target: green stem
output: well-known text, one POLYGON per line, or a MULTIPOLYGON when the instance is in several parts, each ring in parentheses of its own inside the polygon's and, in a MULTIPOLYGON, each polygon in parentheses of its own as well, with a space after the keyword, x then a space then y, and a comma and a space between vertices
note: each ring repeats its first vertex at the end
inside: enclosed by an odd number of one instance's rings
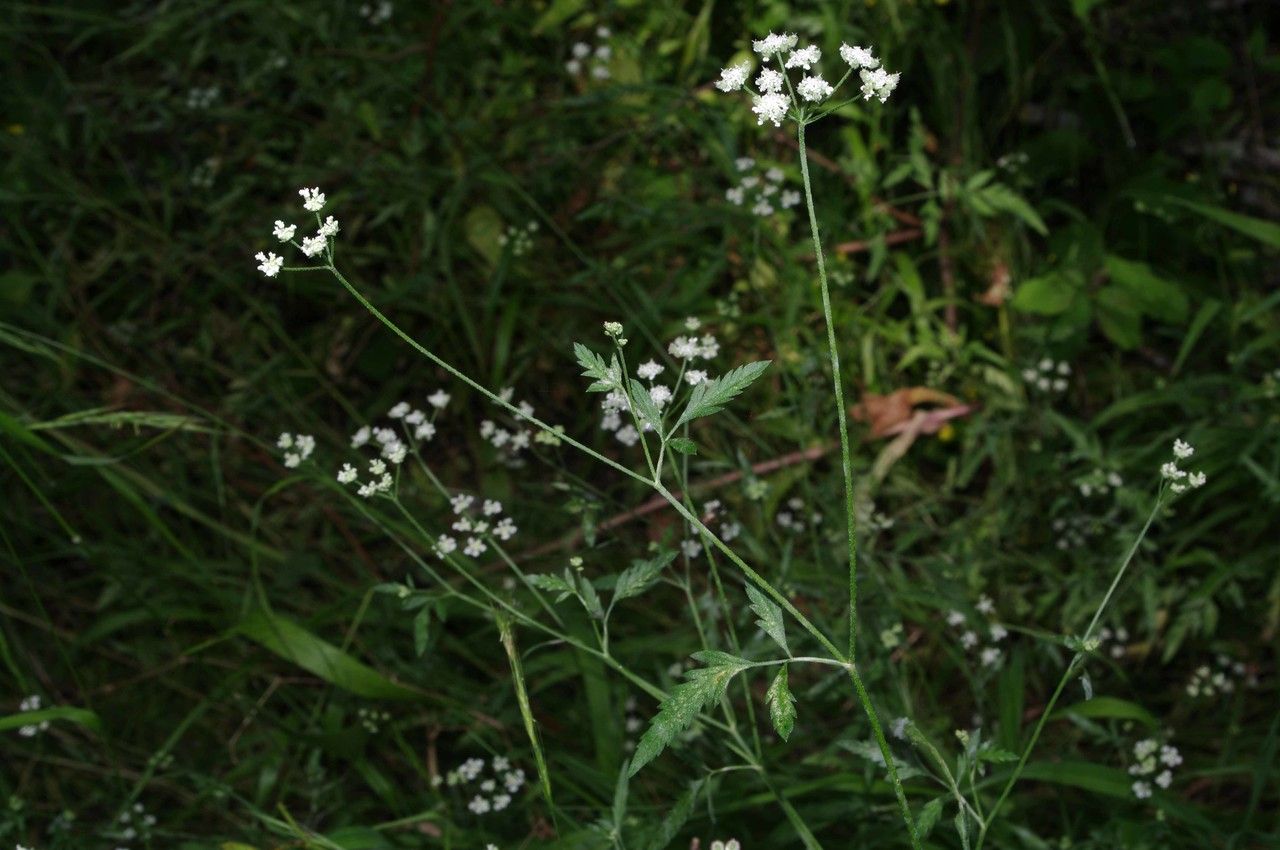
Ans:
MULTIPOLYGON (((998 812, 1022 773, 1029 757, 1060 696, 1081 665, 1085 657, 1084 652, 1077 652, 1068 665, 1036 724, 1031 737, 1014 770, 981 827, 975 849, 981 850, 988 827, 993 823, 998 812)), ((1134 556, 1150 528, 1162 504, 1164 492, 1162 486, 1155 503, 1142 528, 1127 553, 1080 641, 1087 644, 1134 556)))
POLYGON ((914 848, 920 848, 919 838, 891 751, 882 730, 878 716, 855 664, 857 635, 857 559, 856 524, 851 456, 841 373, 829 287, 813 197, 806 147, 805 123, 802 119, 798 124, 798 144, 804 192, 819 278, 840 441, 846 517, 846 533, 849 563, 849 622, 847 655, 849 674, 886 764, 914 848))

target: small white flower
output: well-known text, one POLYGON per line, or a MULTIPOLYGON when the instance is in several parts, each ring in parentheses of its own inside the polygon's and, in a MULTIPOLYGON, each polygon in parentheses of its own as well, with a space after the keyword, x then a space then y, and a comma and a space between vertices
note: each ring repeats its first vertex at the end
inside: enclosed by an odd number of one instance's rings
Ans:
POLYGON ((421 441, 429 441, 436 435, 436 428, 432 422, 423 422, 416 427, 414 434, 414 438, 421 441))
POLYGON ((301 244, 301 252, 308 257, 314 256, 322 252, 325 248, 327 244, 326 238, 322 235, 318 235, 313 237, 304 237, 301 244))
POLYGON ((446 555, 457 550, 457 541, 451 536, 442 534, 437 538, 436 545, 436 554, 442 558, 446 555))
POLYGON ((769 68, 763 68, 754 83, 761 93, 780 93, 785 83, 785 79, 782 73, 776 70, 769 68))
POLYGON ((258 268, 261 273, 268 277, 275 277, 279 272, 283 265, 283 258, 275 254, 270 252, 266 254, 259 252, 255 255, 255 259, 259 262, 258 268))
POLYGON ((670 388, 661 385, 657 385, 650 388, 649 392, 650 398, 656 407, 660 409, 666 405, 672 398, 672 392, 670 388))
POLYGON ((756 115, 756 124, 764 124, 764 122, 773 122, 774 127, 782 127, 782 119, 787 117, 787 110, 791 105, 791 101, 787 100, 787 96, 779 93, 768 93, 768 95, 757 96, 751 109, 756 115))
POLYGON ((383 456, 394 465, 400 465, 404 460, 407 454, 407 447, 403 442, 396 441, 396 442, 387 444, 383 449, 383 456))
POLYGON ((425 421, 426 415, 423 411, 415 409, 404 415, 404 421, 406 425, 417 425, 425 421))
POLYGON ((1195 449, 1187 443, 1180 439, 1176 439, 1173 448, 1173 453, 1177 459, 1186 459, 1191 457, 1194 453, 1195 449))
POLYGON ((371 436, 372 432, 369 426, 362 426, 351 436, 351 449, 359 448, 367 443, 371 436))
POLYGON ((765 178, 774 183, 778 183, 786 179, 784 174, 778 167, 771 167, 765 171, 765 178))
POLYGON ((510 517, 503 517, 494 527, 493 534, 501 540, 506 541, 511 539, 518 531, 518 529, 510 517))
POLYGON ((713 359, 719 354, 719 342, 714 336, 709 334, 704 336, 700 339, 698 354, 702 359, 713 359))
POLYGON ((498 793, 493 799, 493 811, 500 811, 506 808, 510 803, 512 798, 509 794, 503 793, 498 793))
POLYGON ((474 502, 475 497, 469 494, 460 493, 451 497, 450 501, 452 509, 455 514, 461 514, 468 510, 474 502))
POLYGON ((681 336, 676 338, 668 345, 668 351, 673 357, 683 360, 691 359, 699 355, 700 347, 697 339, 693 337, 687 337, 681 336))
POLYGON ((789 69, 798 67, 807 71, 821 59, 821 50, 816 46, 812 45, 793 51, 787 59, 784 67, 789 69))
POLYGON ((339 230, 339 222, 331 216, 328 216, 319 228, 318 235, 325 237, 333 237, 339 230))
POLYGON ((979 600, 975 606, 976 610, 985 615, 991 615, 994 611, 994 603, 986 594, 980 596, 979 600))
POLYGON ((755 160, 750 157, 740 157, 735 159, 735 168, 740 172, 744 172, 750 170, 755 164, 755 160))
POLYGON ((628 424, 618 429, 615 434, 618 441, 629 447, 636 445, 640 438, 640 435, 633 425, 628 424))
POLYGON ((379 476, 386 473, 386 466, 383 460, 374 458, 369 465, 369 473, 375 476, 379 476))
POLYGON ((580 74, 582 66, 580 61, 576 59, 572 59, 565 62, 565 70, 571 75, 576 76, 580 74))
POLYGON ((689 370, 684 377, 685 381, 691 385, 697 385, 706 382, 708 378, 707 372, 703 370, 689 370))
POLYGON ((492 761, 492 766, 495 773, 500 773, 508 770, 510 766, 509 758, 502 756, 495 756, 492 761))
POLYGON ((463 551, 468 557, 475 558, 487 551, 487 547, 479 538, 471 537, 467 541, 463 551))
POLYGON ((757 216, 762 218, 766 218, 772 215, 775 211, 773 206, 764 198, 760 198, 752 208, 752 213, 757 216))
POLYGON ((637 369, 637 373, 640 378, 647 380, 652 380, 663 371, 664 367, 652 360, 650 360, 640 365, 637 369))
POLYGON ((293 436, 289 432, 284 432, 279 435, 276 445, 279 449, 284 450, 291 449, 294 444, 293 436))
POLYGON ((439 389, 427 398, 428 403, 437 409, 443 410, 449 403, 451 396, 442 389, 439 389))
POLYGON ((1008 636, 1008 631, 1002 624, 995 624, 990 627, 989 631, 991 640, 998 642, 1004 639, 1008 636))
POLYGON ((591 53, 591 46, 583 42, 577 42, 572 46, 571 51, 574 58, 581 59, 587 58, 591 53))
POLYGON ((502 503, 496 500, 487 499, 483 501, 482 509, 482 513, 487 516, 493 516, 502 513, 502 503))
POLYGON ((320 192, 318 188, 314 187, 309 189, 305 188, 300 189, 299 194, 304 198, 304 207, 307 211, 316 212, 323 208, 326 201, 325 193, 320 192))
POLYGON ((1177 467, 1175 462, 1167 462, 1161 466, 1160 470, 1161 476, 1167 479, 1175 481, 1186 477, 1187 473, 1177 467))
POLYGON ((696 540, 688 539, 681 542, 681 549, 686 558, 693 559, 698 557, 701 553, 703 549, 702 545, 696 540))
POLYGON ((1144 781, 1135 781, 1131 786, 1133 794, 1137 799, 1144 800, 1150 797, 1152 793, 1151 787, 1149 783, 1144 781))
POLYGON ((842 44, 839 50, 841 58, 855 70, 864 68, 873 69, 879 66, 880 62, 873 54, 870 48, 842 44))
POLYGON ((1001 659, 1001 649, 994 647, 988 647, 983 649, 980 655, 980 659, 982 664, 989 667, 997 666, 1001 659))
POLYGON ((763 57, 768 58, 772 56, 794 48, 797 42, 797 36, 793 34, 778 34, 770 33, 763 39, 753 41, 753 50, 763 57))
POLYGON ((891 722, 890 727, 891 734, 896 738, 904 741, 906 737, 906 729, 909 723, 909 719, 906 716, 897 718, 891 722))
POLYGON ((1155 780, 1156 784, 1163 789, 1169 788, 1173 779, 1171 771, 1166 769, 1159 774, 1155 780))
POLYGON ((406 402, 402 401, 394 405, 387 413, 388 418, 395 419, 400 419, 405 417, 411 410, 410 405, 406 402))
POLYGON ((785 190, 781 192, 779 204, 784 210, 799 205, 802 201, 802 196, 800 192, 795 190, 785 190))
POLYGON ((468 804, 468 809, 478 815, 485 814, 491 811, 491 804, 489 800, 477 794, 468 804))
POLYGON ((979 640, 977 634, 972 631, 966 631, 961 636, 960 641, 962 646, 966 649, 971 649, 978 644, 979 640))
POLYGON ((952 627, 957 627, 964 624, 966 620, 965 614, 957 610, 952 610, 948 612, 946 619, 947 624, 952 627))
POLYGON ((344 463, 342 467, 337 474, 337 481, 342 484, 348 484, 356 480, 358 474, 356 469, 348 463, 344 463))
POLYGON ((1177 748, 1171 745, 1165 745, 1161 747, 1159 758, 1161 762, 1168 767, 1176 767, 1182 764, 1183 760, 1177 748))
POLYGON ((882 68, 871 70, 863 70, 859 71, 862 82, 861 92, 866 99, 877 97, 882 103, 886 102, 898 83, 901 74, 890 74, 882 68))
POLYGON ((716 88, 726 93, 741 89, 745 84, 750 72, 750 63, 742 61, 742 63, 722 69, 720 80, 715 83, 716 88))
POLYGON ((296 225, 291 224, 285 225, 283 221, 277 220, 274 222, 273 235, 282 242, 287 242, 292 239, 296 231, 296 225))
POLYGON ((742 206, 745 201, 745 190, 741 187, 732 187, 726 190, 725 195, 726 200, 737 206, 742 206))
POLYGON ((1188 475, 1188 484, 1193 488, 1198 488, 1202 486, 1206 483, 1207 479, 1206 475, 1202 472, 1195 472, 1188 475))

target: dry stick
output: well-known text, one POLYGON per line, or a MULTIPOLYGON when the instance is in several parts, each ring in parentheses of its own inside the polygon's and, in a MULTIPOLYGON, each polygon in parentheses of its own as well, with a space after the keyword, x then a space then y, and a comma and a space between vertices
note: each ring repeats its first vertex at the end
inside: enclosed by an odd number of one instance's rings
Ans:
MULTIPOLYGON (((754 464, 749 468, 752 474, 763 475, 788 467, 816 460, 830 452, 835 446, 828 444, 813 447, 754 464)), ((612 516, 595 527, 599 530, 608 531, 670 506, 665 498, 653 497, 637 507, 612 516)), ((575 546, 583 540, 584 531, 576 530, 558 540, 521 552, 513 558, 517 561, 525 561, 575 546)), ((717 489, 740 480, 747 473, 741 469, 694 484, 689 488, 690 492, 703 492, 717 489)), ((671 494, 678 499, 683 499, 684 491, 674 490, 671 494)))

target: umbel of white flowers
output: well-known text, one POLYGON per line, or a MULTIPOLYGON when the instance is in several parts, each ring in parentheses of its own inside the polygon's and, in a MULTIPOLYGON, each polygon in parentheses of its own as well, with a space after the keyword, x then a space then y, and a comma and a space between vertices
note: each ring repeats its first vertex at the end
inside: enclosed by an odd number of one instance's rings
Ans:
POLYGON ((753 110, 761 126, 768 120, 778 127, 793 109, 796 120, 811 120, 816 116, 806 112, 806 107, 826 102, 856 70, 861 81, 860 93, 864 99, 876 98, 885 103, 899 82, 900 74, 887 72, 869 48, 842 44, 838 54, 849 67, 833 86, 814 68, 821 59, 821 50, 813 45, 797 48, 797 35, 769 33, 765 38, 753 41, 753 48, 764 63, 776 62, 778 68, 762 67, 754 82, 754 91, 748 84, 752 64, 746 61, 722 69, 720 80, 715 83, 717 88, 727 93, 745 89, 753 95, 753 110), (789 73, 794 68, 806 73, 793 85, 789 73))

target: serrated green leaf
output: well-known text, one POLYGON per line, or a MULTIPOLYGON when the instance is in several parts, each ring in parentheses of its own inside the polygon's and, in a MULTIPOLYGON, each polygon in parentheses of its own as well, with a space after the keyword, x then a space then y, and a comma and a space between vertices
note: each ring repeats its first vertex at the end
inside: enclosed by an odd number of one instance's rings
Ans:
POLYGON ((646 845, 646 850, 665 850, 674 841, 692 813, 695 802, 705 783, 704 779, 698 779, 683 793, 660 824, 655 828, 646 845))
POLYGON ((642 425, 646 424, 650 425, 661 434, 662 414, 649 392, 639 380, 631 379, 629 383, 629 396, 635 412, 642 425))
POLYGON ((599 596, 594 586, 586 576, 579 575, 577 589, 580 598, 589 615, 596 619, 604 618, 604 609, 599 596))
POLYGON ((644 766, 656 757, 682 732, 691 726, 702 709, 713 705, 722 699, 732 678, 751 665, 743 659, 717 651, 696 652, 693 657, 706 666, 689 670, 686 674, 687 681, 675 687, 661 705, 659 711, 637 745, 628 775, 633 776, 644 766))
POLYGON ((574 342, 574 353, 578 363, 583 369, 582 375, 595 381, 587 388, 587 392, 607 392, 620 388, 621 370, 615 357, 609 364, 601 356, 582 344, 574 342))
POLYGON ((955 827, 960 837, 962 846, 966 850, 970 847, 969 843, 966 814, 963 808, 958 810, 954 820, 955 827))
POLYGON ((787 742, 793 730, 796 718, 796 701, 788 687, 788 665, 783 664, 766 693, 766 700, 772 725, 782 739, 787 742))
POLYGON ((677 427, 698 418, 716 413, 748 387, 760 376, 769 365, 771 361, 756 361, 736 368, 720 377, 702 382, 694 386, 685 409, 676 424, 677 427))
POLYGON ((790 656, 790 652, 786 637, 781 608, 766 597, 762 593, 749 584, 746 589, 750 602, 750 606, 760 619, 756 621, 757 625, 783 649, 790 656))
POLYGON ((1075 282, 1067 275, 1056 271, 1048 274, 1026 280, 1017 289, 1011 302, 1014 309, 1039 315, 1056 315, 1064 312, 1070 307, 1078 292, 1075 282))
POLYGON ((575 587, 562 578, 548 574, 531 574, 526 576, 527 583, 541 590, 561 594, 557 597, 556 602, 562 601, 567 597, 576 593, 575 587))
POLYGON ((619 576, 615 586, 613 598, 614 602, 640 595, 649 589, 658 579, 663 569, 675 559, 675 552, 671 550, 664 550, 648 560, 636 560, 619 576))
POLYGON ((678 437, 668 441, 668 446, 675 452, 686 455, 697 455, 697 444, 691 439, 683 437, 678 437))

